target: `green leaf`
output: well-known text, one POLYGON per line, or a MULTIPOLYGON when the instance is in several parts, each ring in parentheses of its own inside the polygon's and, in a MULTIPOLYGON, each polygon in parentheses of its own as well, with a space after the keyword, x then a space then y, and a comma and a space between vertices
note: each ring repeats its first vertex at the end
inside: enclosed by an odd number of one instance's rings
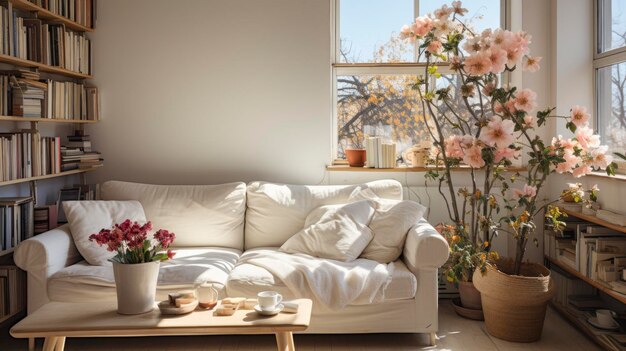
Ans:
POLYGON ((573 133, 575 133, 577 128, 575 124, 571 121, 566 123, 566 127, 573 133))
POLYGON ((606 171, 607 175, 614 176, 616 175, 615 171, 617 168, 617 164, 614 162, 613 162, 606 167, 606 171))
POLYGON ((626 155, 622 154, 623 153, 614 152, 615 155, 622 159, 626 160, 626 155))

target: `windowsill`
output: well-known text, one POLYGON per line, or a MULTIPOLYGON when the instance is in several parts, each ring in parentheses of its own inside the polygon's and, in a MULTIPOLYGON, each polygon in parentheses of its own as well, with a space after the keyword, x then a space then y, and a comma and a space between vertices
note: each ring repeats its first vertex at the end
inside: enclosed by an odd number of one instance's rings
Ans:
MULTIPOLYGON (((413 167, 401 166, 393 168, 377 168, 355 167, 351 167, 347 165, 332 165, 326 167, 327 171, 340 172, 426 172, 433 170, 437 168, 433 166, 421 167, 413 167)), ((524 171, 528 168, 524 167, 509 167, 504 170, 507 172, 515 172, 524 171)), ((472 169, 467 166, 454 167, 452 171, 469 171, 472 169)), ((441 166, 439 169, 442 170, 441 166)))
POLYGON ((619 181, 626 181, 626 174, 617 174, 614 176, 610 176, 608 175, 604 172, 593 172, 586 176, 591 177, 602 178, 611 179, 619 181))

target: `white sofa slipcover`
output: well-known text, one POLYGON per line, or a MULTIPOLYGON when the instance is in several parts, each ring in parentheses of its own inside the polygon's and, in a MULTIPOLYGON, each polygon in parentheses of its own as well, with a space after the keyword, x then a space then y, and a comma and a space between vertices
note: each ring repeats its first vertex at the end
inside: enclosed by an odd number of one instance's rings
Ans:
MULTIPOLYGON (((252 295, 258 291, 269 288, 281 291, 287 297, 297 297, 299 292, 291 292, 269 272, 261 268, 243 264, 236 266, 243 250, 276 249, 292 235, 301 229, 308 213, 318 206, 345 202, 356 188, 370 188, 380 197, 391 199, 402 199, 402 188, 400 182, 387 180, 347 186, 306 186, 253 182, 246 187, 244 183, 203 186, 163 186, 111 181, 101 184, 101 195, 104 200, 137 200, 142 203, 147 217, 158 228, 166 228, 177 233, 176 245, 179 252, 175 260, 163 265, 157 292, 158 298, 164 298, 168 292, 202 281, 214 282, 218 288, 222 286, 221 296, 252 295)), ((380 332, 431 333, 431 339, 437 329, 438 283, 437 269, 448 259, 448 247, 446 241, 424 220, 420 220, 408 233, 401 259, 394 263, 396 268, 386 291, 383 303, 364 305, 351 305, 339 311, 326 311, 314 308, 311 325, 307 333, 371 333, 380 332)), ((17 265, 28 272, 28 312, 32 312, 48 301, 67 301, 115 299, 115 289, 109 268, 95 267, 84 262, 73 243, 69 227, 66 225, 26 240, 16 249, 15 258, 17 265)))

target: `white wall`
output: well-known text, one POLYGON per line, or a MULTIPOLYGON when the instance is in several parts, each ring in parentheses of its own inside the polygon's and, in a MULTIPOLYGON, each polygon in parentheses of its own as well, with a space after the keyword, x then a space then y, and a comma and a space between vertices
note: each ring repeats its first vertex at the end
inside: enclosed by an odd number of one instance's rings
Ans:
POLYGON ((235 0, 132 0, 99 1, 97 30, 93 35, 95 55, 94 83, 100 88, 103 120, 92 132, 95 147, 104 154, 105 167, 90 178, 96 181, 111 179, 159 183, 190 183, 207 184, 239 180, 247 181, 263 179, 283 182, 316 183, 321 182, 330 153, 330 7, 328 0, 271 0, 267 1, 235 0))
MULTIPOLYGON (((325 166, 329 161, 331 144, 330 7, 328 0, 180 0, 108 0, 99 2, 98 29, 93 35, 95 47, 95 83, 101 90, 103 122, 90 129, 95 145, 104 155, 106 166, 89 177, 93 182, 111 179, 170 184, 215 183, 240 180, 247 181, 260 179, 305 184, 327 183, 336 184, 356 183, 383 177, 394 178, 411 188, 406 195, 431 205, 431 222, 447 219, 435 187, 424 185, 423 174, 324 172, 325 166)), ((590 47, 580 43, 589 40, 590 0, 515 0, 515 20, 533 36, 532 53, 544 57, 540 73, 523 73, 519 84, 537 91, 539 106, 557 105, 559 112, 567 113, 571 104, 592 105, 590 100, 592 72, 589 63, 590 47), (579 36, 571 35, 572 26, 578 27, 579 36), (558 29, 561 35, 552 36, 553 29, 558 29)), ((502 252, 511 252, 513 241, 502 237, 496 247, 502 252)), ((540 262, 542 253, 540 249, 529 248, 529 258, 540 262)), ((545 137, 553 135, 557 127, 554 123, 539 132, 545 137)), ((467 183, 467 179, 460 179, 459 186, 467 183)))

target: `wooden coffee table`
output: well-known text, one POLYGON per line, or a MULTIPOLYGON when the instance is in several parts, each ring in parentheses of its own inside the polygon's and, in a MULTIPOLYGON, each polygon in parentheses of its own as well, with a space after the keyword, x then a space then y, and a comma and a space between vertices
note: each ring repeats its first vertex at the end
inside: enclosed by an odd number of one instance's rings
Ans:
POLYGON ((269 317, 261 316, 252 310, 237 310, 233 316, 216 316, 213 310, 197 310, 190 314, 178 316, 161 315, 158 308, 151 312, 138 315, 121 315, 116 312, 116 302, 94 303, 76 303, 50 302, 22 320, 11 329, 10 334, 17 338, 45 338, 43 351, 63 351, 66 337, 109 337, 195 335, 226 334, 275 334, 279 351, 290 351, 295 350, 292 332, 305 331, 309 327, 312 303, 309 299, 293 300, 299 304, 298 312, 294 314, 282 313, 269 317))

